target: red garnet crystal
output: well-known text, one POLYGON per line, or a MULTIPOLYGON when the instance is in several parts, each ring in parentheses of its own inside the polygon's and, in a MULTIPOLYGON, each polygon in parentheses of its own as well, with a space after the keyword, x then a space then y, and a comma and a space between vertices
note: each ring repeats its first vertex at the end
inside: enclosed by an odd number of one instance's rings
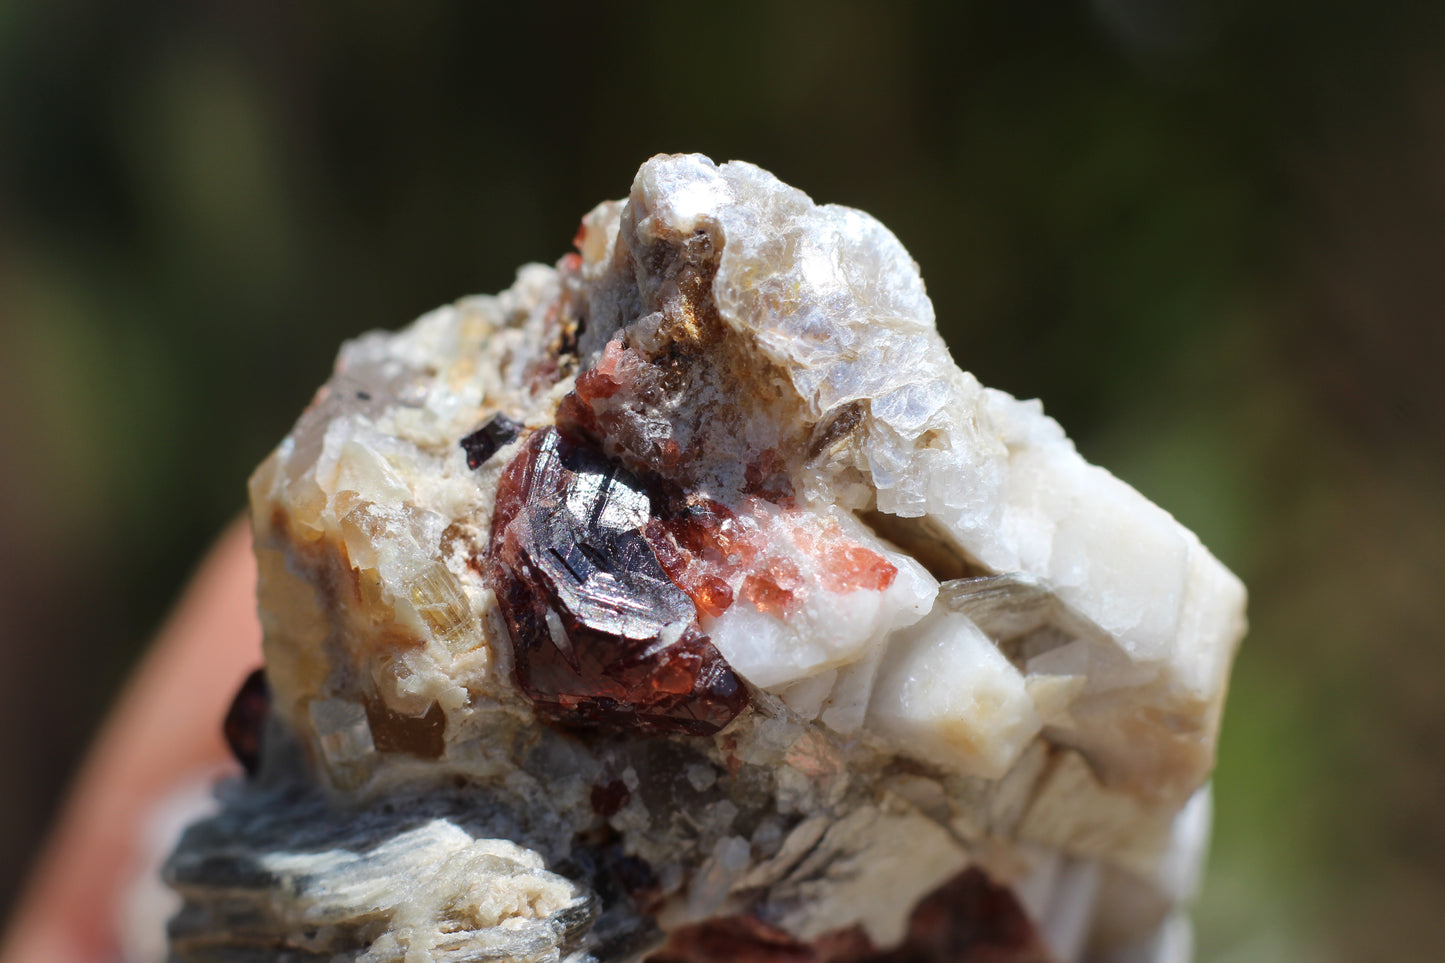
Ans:
POLYGON ((859 926, 824 934, 806 944, 748 914, 715 918, 673 930, 665 947, 648 959, 648 963, 1051 963, 1055 958, 1010 889, 995 884, 980 870, 971 866, 923 899, 911 913, 907 934, 899 947, 878 950, 859 926))
POLYGON ((654 519, 653 499, 635 477, 594 448, 569 440, 553 428, 533 434, 505 470, 498 489, 485 567, 513 641, 517 681, 539 710, 563 722, 636 730, 707 735, 719 731, 748 704, 749 692, 698 625, 694 600, 671 580, 643 529, 654 519))
POLYGON ((270 693, 264 668, 258 668, 249 674, 236 694, 223 722, 223 734, 233 755, 249 775, 255 775, 259 768, 263 736, 270 709, 270 693))
POLYGON ((498 413, 486 423, 460 441, 460 445, 464 450, 468 467, 473 470, 478 469, 500 449, 511 442, 520 434, 522 426, 504 413, 498 413))

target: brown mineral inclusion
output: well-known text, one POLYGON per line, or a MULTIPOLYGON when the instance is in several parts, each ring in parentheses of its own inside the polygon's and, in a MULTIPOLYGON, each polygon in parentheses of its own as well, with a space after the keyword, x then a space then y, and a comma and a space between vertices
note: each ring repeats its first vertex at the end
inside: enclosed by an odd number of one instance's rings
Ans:
POLYGON ((721 729, 749 703, 749 692, 698 625, 696 603, 668 575, 645 531, 655 518, 653 498, 633 475, 589 445, 570 440, 552 428, 533 433, 508 465, 499 484, 485 569, 512 639, 517 683, 541 712, 561 722, 620 729, 709 735, 721 729))

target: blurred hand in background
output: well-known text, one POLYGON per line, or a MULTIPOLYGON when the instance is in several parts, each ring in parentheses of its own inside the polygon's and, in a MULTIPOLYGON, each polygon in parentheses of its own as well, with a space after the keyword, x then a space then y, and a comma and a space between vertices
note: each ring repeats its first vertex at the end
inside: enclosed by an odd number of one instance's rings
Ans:
POLYGON ((255 567, 248 530, 238 524, 227 531, 204 561, 93 744, 19 904, 0 951, 0 963, 113 963, 121 959, 122 916, 128 909, 126 896, 157 854, 146 850, 159 842, 149 829, 165 796, 189 781, 210 781, 233 770, 222 735, 222 717, 242 679, 261 662, 260 626, 255 613, 255 567))

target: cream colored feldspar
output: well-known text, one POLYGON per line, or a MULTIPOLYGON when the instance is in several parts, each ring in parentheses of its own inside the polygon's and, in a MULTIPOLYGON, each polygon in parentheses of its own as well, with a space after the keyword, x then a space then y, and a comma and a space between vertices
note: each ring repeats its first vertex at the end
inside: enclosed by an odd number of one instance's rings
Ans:
MULTIPOLYGON (((447 902, 493 922, 557 910, 572 892, 538 880, 599 817, 589 793, 599 779, 629 785, 624 804, 601 819, 658 877, 663 928, 742 909, 767 913, 800 939, 859 924, 879 946, 900 938, 914 902, 961 867, 976 864, 1018 891, 1062 960, 1086 952, 1157 961, 1180 959, 1179 914, 1206 838, 1208 778, 1232 654, 1244 630, 1244 588, 1185 528, 1107 471, 1087 464, 1042 407, 982 386, 949 357, 916 267, 898 240, 866 213, 814 202, 755 166, 680 154, 647 161, 625 201, 604 203, 585 218, 576 256, 523 268, 511 290, 441 308, 396 334, 370 334, 344 347, 333 378, 251 483, 266 658, 278 712, 337 806, 462 779, 504 807, 535 807, 512 836, 537 862, 510 853, 437 857, 507 869, 527 890, 479 893, 452 881, 398 901, 388 945, 431 945, 414 934, 447 902), (736 507, 752 535, 801 573, 794 603, 770 607, 745 591, 749 562, 737 561, 731 607, 699 624, 754 692, 751 708, 715 737, 671 737, 689 782, 537 725, 512 673, 512 647, 482 569, 499 477, 521 442, 512 442, 475 470, 457 442, 499 411, 534 429, 551 425, 577 378, 603 361, 625 373, 600 428, 606 454, 632 471, 736 507), (828 581, 823 544, 847 545, 897 571, 881 590, 828 581), (788 484, 788 497, 759 497, 750 470, 764 463, 788 484), (659 808, 664 798, 698 807, 685 825, 659 808), (683 374, 636 391, 668 364, 683 374)), ((483 844, 428 823, 459 854, 483 844)))

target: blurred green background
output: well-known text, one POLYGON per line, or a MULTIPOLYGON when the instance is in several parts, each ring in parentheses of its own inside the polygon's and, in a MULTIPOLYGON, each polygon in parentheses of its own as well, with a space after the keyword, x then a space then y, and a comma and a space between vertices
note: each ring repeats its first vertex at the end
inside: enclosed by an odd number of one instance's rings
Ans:
POLYGON ((1203 961, 1439 960, 1445 951, 1445 379, 1445 7, 1406 3, 1156 0, 618 5, 130 0, 0 1, 0 658, 10 683, 0 706, 0 910, 8 905, 82 747, 206 541, 241 508, 245 479, 323 380, 340 339, 372 327, 393 327, 456 296, 505 288, 518 264, 564 254, 580 215, 601 199, 625 195, 637 164, 656 151, 694 151, 757 162, 821 200, 862 207, 893 228, 919 261, 956 358, 988 384, 1044 400, 1085 452, 1176 514, 1251 585, 1253 628, 1238 665, 1217 774, 1217 844, 1197 917, 1203 961))

